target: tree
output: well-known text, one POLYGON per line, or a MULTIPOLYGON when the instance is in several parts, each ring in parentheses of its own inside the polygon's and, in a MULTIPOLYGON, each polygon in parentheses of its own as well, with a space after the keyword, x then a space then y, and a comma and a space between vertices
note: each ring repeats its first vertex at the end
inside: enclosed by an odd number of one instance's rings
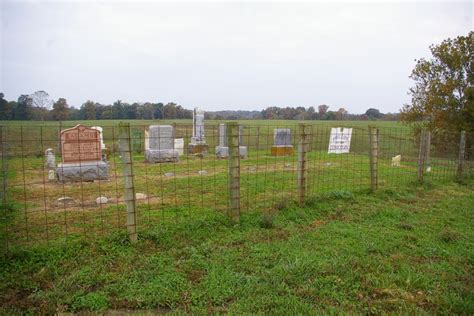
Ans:
POLYGON ((410 76, 414 81, 414 86, 408 90, 411 97, 411 104, 405 104, 401 112, 401 120, 413 124, 417 127, 421 125, 426 125, 432 130, 459 132, 461 130, 474 131, 474 62, 472 61, 474 32, 471 31, 467 36, 459 36, 453 39, 448 38, 437 45, 430 45, 432 58, 428 60, 423 58, 416 60, 416 64, 410 76))
POLYGON ((94 101, 88 100, 88 101, 84 103, 81 107, 82 117, 87 120, 95 120, 96 118, 96 105, 94 101))
POLYGON ((377 109, 373 108, 369 108, 365 113, 366 116, 370 119, 379 119, 383 117, 383 114, 377 109))
POLYGON ((324 104, 318 106, 318 115, 320 119, 324 119, 325 116, 329 108, 330 107, 324 104))
POLYGON ((341 107, 341 109, 340 107, 336 113, 336 118, 337 120, 341 120, 345 119, 347 114, 348 114, 348 111, 345 109, 341 107))
POLYGON ((35 114, 42 120, 44 120, 44 119, 53 105, 54 102, 50 97, 48 93, 42 90, 38 91, 37 91, 29 96, 33 105, 31 106, 37 109, 33 109, 35 114))
POLYGON ((27 95, 21 95, 18 99, 17 104, 17 108, 15 112, 14 113, 14 119, 17 120, 30 120, 31 118, 32 101, 31 98, 27 95))
POLYGON ((0 93, 0 120, 9 120, 13 119, 13 108, 12 103, 11 103, 4 99, 4 94, 2 93, 0 93))
POLYGON ((52 113, 52 118, 55 120, 60 121, 67 120, 69 116, 69 107, 65 98, 59 98, 57 102, 54 103, 52 113))

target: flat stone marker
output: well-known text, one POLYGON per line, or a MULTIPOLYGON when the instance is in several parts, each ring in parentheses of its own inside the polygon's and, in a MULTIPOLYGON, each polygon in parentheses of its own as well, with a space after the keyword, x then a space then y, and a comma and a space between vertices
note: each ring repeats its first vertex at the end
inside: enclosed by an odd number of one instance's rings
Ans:
POLYGON ((107 179, 108 173, 108 166, 106 162, 102 161, 102 152, 100 140, 100 135, 99 131, 79 124, 72 128, 61 131, 60 136, 61 141, 62 161, 57 167, 57 172, 59 180, 65 182, 103 180, 107 179))
POLYGON ((271 156, 286 156, 294 154, 294 149, 292 144, 291 129, 287 128, 278 128, 274 130, 274 144, 271 149, 271 156))
POLYGON ((203 155, 208 153, 208 146, 206 142, 204 127, 204 111, 199 108, 195 108, 193 112, 193 133, 191 138, 191 142, 188 145, 188 154, 203 154, 203 155))
POLYGON ((149 128, 149 132, 148 136, 149 140, 149 148, 145 152, 145 158, 147 162, 154 163, 171 162, 175 162, 179 161, 179 153, 174 147, 174 136, 175 134, 174 127, 170 125, 151 125, 149 128))
MULTIPOLYGON (((227 145, 227 141, 226 126, 224 123, 220 123, 222 124, 219 124, 219 144, 215 149, 216 157, 220 159, 223 159, 228 158, 229 154, 229 148, 227 145)), ((245 159, 248 155, 248 151, 247 146, 239 146, 239 154, 241 159, 245 159)), ((243 126, 239 126, 239 138, 240 144, 242 144, 243 126)))

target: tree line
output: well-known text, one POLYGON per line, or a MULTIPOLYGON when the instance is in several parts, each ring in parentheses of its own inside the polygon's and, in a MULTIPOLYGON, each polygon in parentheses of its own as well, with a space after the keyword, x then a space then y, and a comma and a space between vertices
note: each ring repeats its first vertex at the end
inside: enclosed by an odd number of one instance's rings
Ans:
MULTIPOLYGON (((110 105, 105 105, 89 100, 78 109, 69 106, 66 99, 60 98, 56 101, 51 101, 52 107, 41 106, 44 102, 36 104, 32 95, 22 95, 15 101, 8 101, 4 99, 4 94, 0 92, 0 120, 51 120, 55 121, 80 120, 137 119, 153 120, 158 119, 192 119, 192 111, 172 102, 168 103, 134 103, 130 104, 119 100, 110 105)), ((341 107, 336 111, 330 111, 328 105, 323 104, 317 107, 311 106, 307 108, 301 106, 297 107, 268 107, 260 111, 234 111, 230 110, 220 111, 205 111, 206 119, 224 120, 243 119, 274 119, 299 120, 398 120, 398 114, 392 113, 383 114, 378 109, 370 108, 363 114, 351 114, 345 109, 341 107)), ((43 91, 39 91, 43 97, 48 94, 43 91)))

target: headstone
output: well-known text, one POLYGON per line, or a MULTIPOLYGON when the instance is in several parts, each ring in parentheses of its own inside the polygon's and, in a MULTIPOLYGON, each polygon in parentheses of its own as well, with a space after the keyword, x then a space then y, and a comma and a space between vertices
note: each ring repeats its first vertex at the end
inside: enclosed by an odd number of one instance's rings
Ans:
POLYGON ((145 151, 149 149, 149 132, 150 131, 146 130, 144 132, 144 147, 145 151))
POLYGON ((278 128, 274 130, 274 144, 271 149, 271 156, 286 156, 294 154, 294 149, 292 144, 291 129, 287 128, 278 128))
POLYGON ((333 153, 338 154, 345 153, 349 153, 350 149, 352 132, 352 128, 331 128, 330 140, 329 141, 328 153, 333 153))
POLYGON ((400 167, 401 157, 401 155, 397 155, 397 156, 392 157, 392 161, 391 166, 394 167, 400 167))
POLYGON ((175 162, 179 161, 179 153, 174 147, 174 133, 175 135, 174 127, 170 125, 150 125, 149 130, 148 142, 149 142, 148 148, 145 152, 145 157, 146 161, 153 163, 170 162, 175 162))
POLYGON ((195 108, 193 112, 193 127, 191 141, 188 145, 188 154, 207 154, 208 150, 208 146, 206 143, 204 128, 204 111, 199 108, 195 108))
POLYGON ((55 156, 54 152, 52 148, 48 148, 45 152, 45 164, 48 170, 52 170, 56 169, 56 165, 55 156))
POLYGON ((53 181, 57 179, 56 178, 55 170, 49 170, 48 173, 48 179, 49 181, 53 181))
POLYGON ((99 126, 92 126, 91 129, 95 129, 95 130, 99 131, 100 142, 101 146, 101 150, 105 150, 106 148, 105 144, 103 140, 103 128, 99 126))
POLYGON ((57 169, 57 173, 59 180, 65 182, 103 180, 107 179, 108 173, 108 166, 106 162, 102 161, 102 152, 100 140, 100 135, 99 131, 79 124, 72 128, 61 131, 60 136, 61 141, 62 163, 58 164, 57 169))
MULTIPOLYGON (((228 158, 229 154, 229 148, 227 145, 227 141, 226 126, 224 123, 220 123, 222 124, 219 124, 219 146, 216 146, 215 150, 216 156, 217 158, 222 159, 228 158)), ((239 152, 240 158, 244 159, 247 158, 248 154, 247 146, 239 146, 239 152)), ((242 139, 243 131, 242 126, 239 126, 239 139, 241 145, 242 143, 242 139)))
POLYGON ((180 156, 182 156, 184 152, 184 139, 182 138, 176 138, 174 141, 174 147, 178 152, 180 156))

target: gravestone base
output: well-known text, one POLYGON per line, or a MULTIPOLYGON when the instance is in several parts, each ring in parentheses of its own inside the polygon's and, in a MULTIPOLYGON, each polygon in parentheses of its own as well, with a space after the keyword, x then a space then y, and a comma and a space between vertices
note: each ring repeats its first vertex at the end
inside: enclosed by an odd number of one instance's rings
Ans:
POLYGON ((95 161, 93 162, 67 163, 62 163, 58 164, 56 171, 57 175, 59 181, 64 182, 76 182, 85 181, 104 180, 108 180, 108 166, 106 162, 100 161, 95 161))
POLYGON ((204 154, 204 155, 208 153, 208 146, 207 144, 193 143, 189 143, 188 146, 188 154, 204 154))
MULTIPOLYGON (((222 159, 228 158, 229 154, 229 147, 225 146, 216 146, 215 150, 217 158, 222 159)), ((248 151, 247 146, 239 146, 239 154, 241 159, 246 159, 248 156, 248 151)))
POLYGON ((160 150, 148 149, 145 152, 145 158, 147 162, 152 163, 173 162, 178 162, 179 160, 179 151, 175 149, 164 149, 160 150))
POLYGON ((272 146, 271 149, 271 155, 274 156, 289 156, 294 154, 294 149, 292 145, 283 145, 281 146, 272 146))

